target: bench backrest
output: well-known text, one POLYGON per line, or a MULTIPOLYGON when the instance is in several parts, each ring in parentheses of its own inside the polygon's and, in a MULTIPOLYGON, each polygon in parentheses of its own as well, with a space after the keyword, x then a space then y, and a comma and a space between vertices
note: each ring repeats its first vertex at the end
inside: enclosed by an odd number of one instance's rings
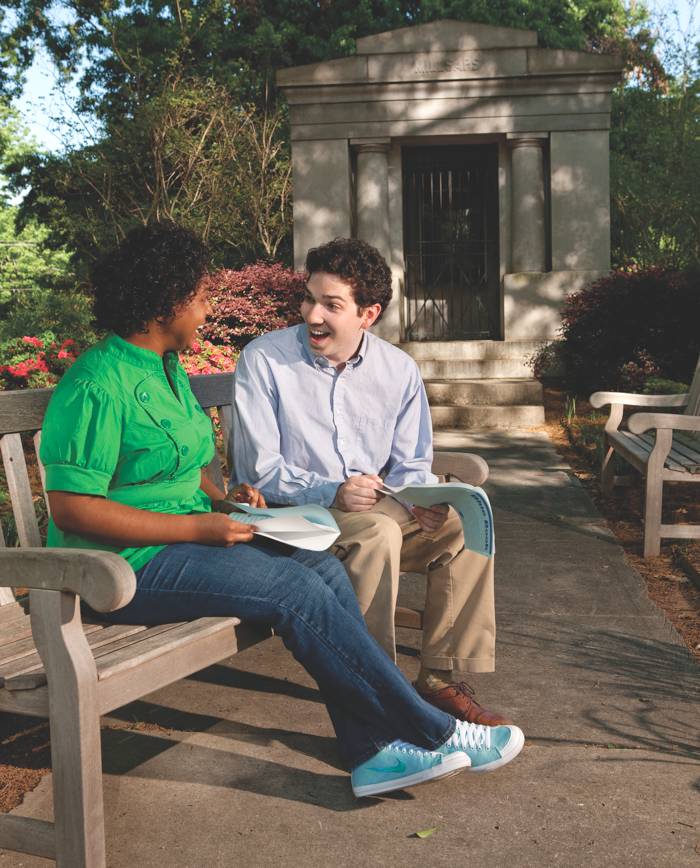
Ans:
POLYGON ((685 411, 686 415, 696 415, 700 416, 700 357, 699 355, 693 379, 690 386, 689 399, 685 411))
MULTIPOLYGON (((47 510, 49 506, 44 487, 44 471, 39 456, 43 419, 53 389, 37 389, 0 392, 0 448, 20 546, 38 547, 42 544, 35 504, 42 492, 33 491, 26 464, 21 435, 31 435, 37 459, 40 479, 47 510)), ((233 373, 190 376, 190 381, 194 393, 203 409, 212 417, 215 408, 219 417, 224 444, 224 456, 229 454, 232 425, 232 407, 233 373)), ((224 483, 221 458, 217 454, 207 469, 208 476, 223 489, 224 483)), ((14 601, 11 589, 2 587, 0 578, 0 606, 14 601)), ((0 547, 7 545, 0 525, 0 547)))

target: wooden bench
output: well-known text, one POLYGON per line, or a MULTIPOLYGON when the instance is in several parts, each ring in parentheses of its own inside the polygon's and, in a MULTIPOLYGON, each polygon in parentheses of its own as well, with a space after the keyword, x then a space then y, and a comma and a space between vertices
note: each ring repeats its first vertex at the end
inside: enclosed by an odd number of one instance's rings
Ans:
POLYGON ((627 478, 614 475, 614 453, 616 453, 646 478, 644 520, 644 557, 658 556, 661 538, 700 539, 700 524, 662 524, 663 484, 667 482, 700 483, 700 361, 699 357, 689 393, 662 396, 611 392, 595 392, 590 399, 591 406, 599 408, 609 404, 611 408, 605 427, 605 447, 601 477, 603 492, 610 492, 615 485, 623 483, 627 478), (628 418, 626 431, 620 427, 626 407, 683 411, 679 412, 637 412, 628 418))
MULTIPOLYGON (((51 389, 0 393, 0 444, 20 547, 7 549, 0 531, 0 711, 50 718, 55 823, 6 814, 0 816, 0 847, 56 860, 61 868, 102 868, 106 864, 100 750, 100 716, 229 656, 269 636, 271 631, 242 624, 238 618, 202 618, 191 622, 151 627, 112 625, 81 620, 81 597, 97 612, 108 613, 128 603, 135 591, 135 576, 129 564, 117 554, 88 550, 42 548, 20 433, 31 433, 38 454, 42 422, 51 389), (29 588, 29 603, 16 601, 11 588, 29 588)), ((232 374, 191 377, 196 398, 208 413, 217 408, 227 450, 231 433, 232 374)), ((487 465, 480 457, 456 453, 436 454, 435 472, 454 475, 478 485, 489 475, 487 465)), ((405 610, 397 615, 397 624, 420 627, 421 613, 405 610)), ((207 471, 223 489, 222 468, 217 456, 207 471)))

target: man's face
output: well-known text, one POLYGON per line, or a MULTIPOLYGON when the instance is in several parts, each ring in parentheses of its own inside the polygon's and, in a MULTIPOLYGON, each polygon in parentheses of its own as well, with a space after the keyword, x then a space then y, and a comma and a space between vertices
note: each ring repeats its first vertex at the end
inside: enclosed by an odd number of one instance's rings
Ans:
POLYGON ((321 355, 334 365, 343 364, 355 355, 360 345, 363 331, 374 323, 382 309, 379 304, 359 309, 353 297, 351 284, 342 278, 322 272, 314 272, 307 281, 305 296, 301 306, 301 314, 307 326, 310 346, 313 354, 321 355))

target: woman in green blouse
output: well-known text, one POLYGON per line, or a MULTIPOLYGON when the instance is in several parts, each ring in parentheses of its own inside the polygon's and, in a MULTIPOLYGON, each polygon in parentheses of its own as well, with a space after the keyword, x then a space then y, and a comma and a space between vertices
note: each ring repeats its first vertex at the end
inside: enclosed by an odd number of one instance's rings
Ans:
MULTIPOLYGON (((425 703, 367 631, 344 567, 332 555, 289 549, 253 539, 253 528, 212 510, 212 502, 226 497, 203 473, 215 453, 210 421, 198 405, 176 353, 188 347, 211 311, 202 282, 208 260, 206 248, 191 233, 169 224, 134 229, 117 249, 100 258, 93 272, 96 322, 108 335, 80 357, 57 386, 45 418, 41 450, 51 511, 49 546, 99 548, 121 553, 136 571, 137 588, 133 601, 109 616, 114 622, 159 624, 210 616, 235 616, 272 626, 319 685, 352 777, 355 795, 377 794, 450 774, 472 764, 484 770, 506 763, 520 751, 522 734, 514 727, 486 728, 464 723, 425 703)), ((255 505, 265 505, 258 491, 244 484, 235 495, 255 505)))

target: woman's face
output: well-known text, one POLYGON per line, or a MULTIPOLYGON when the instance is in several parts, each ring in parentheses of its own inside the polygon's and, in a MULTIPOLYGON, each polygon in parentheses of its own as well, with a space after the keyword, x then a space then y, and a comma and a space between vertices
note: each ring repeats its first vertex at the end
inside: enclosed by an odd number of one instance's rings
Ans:
POLYGON ((164 326, 172 343, 171 350, 180 351, 189 348, 196 335, 198 330, 205 322, 212 312, 209 295, 203 282, 200 282, 195 294, 186 302, 176 308, 173 318, 164 326))

